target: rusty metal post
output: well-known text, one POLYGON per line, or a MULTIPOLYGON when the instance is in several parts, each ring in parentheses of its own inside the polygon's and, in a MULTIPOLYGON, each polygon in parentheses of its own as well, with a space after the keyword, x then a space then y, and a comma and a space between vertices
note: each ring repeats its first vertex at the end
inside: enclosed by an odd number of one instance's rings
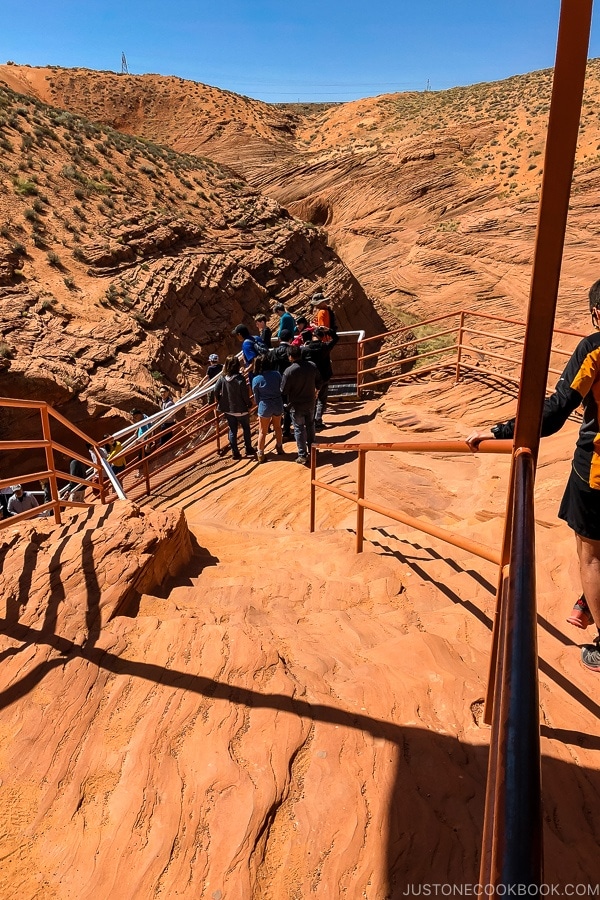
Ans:
POLYGON ((310 468, 311 476, 310 503, 310 532, 314 534, 315 528, 316 500, 316 489, 315 485, 316 475, 316 459, 317 447, 313 444, 311 447, 310 468))
POLYGON ((61 525, 60 502, 54 457, 52 443, 50 420, 47 406, 42 406, 40 410, 43 438, 46 443, 45 451, 47 471, 51 473, 49 477, 51 496, 54 503, 54 518, 56 524, 61 525))
MULTIPOLYGON (((528 516, 533 531, 533 483, 538 452, 550 354, 585 76, 593 0, 562 0, 549 120, 521 375, 501 565, 505 563, 506 550, 511 554, 513 530, 523 528, 522 518, 528 516), (516 501, 516 478, 523 450, 530 454, 531 466, 530 508, 516 501)), ((516 832, 506 814, 514 815, 519 793, 513 786, 509 789, 494 776, 494 794, 487 792, 485 815, 486 827, 482 863, 482 878, 495 885, 519 882, 539 885, 543 877, 543 855, 541 845, 541 803, 533 815, 540 834, 532 835, 524 864, 513 843, 507 844, 507 833, 512 839, 516 832), (527 874, 515 876, 520 864, 527 874)), ((492 653, 495 669, 490 676, 494 681, 494 709, 485 711, 493 724, 490 755, 505 772, 503 778, 518 782, 514 751, 510 768, 499 758, 505 748, 499 745, 499 733, 495 727, 501 720, 509 728, 506 704, 515 698, 504 698, 506 675, 501 658, 509 653, 509 645, 501 638, 502 626, 495 626, 492 653), (504 689, 499 693, 500 673, 504 689)), ((539 714, 536 682, 530 693, 534 699, 528 708, 528 725, 537 735, 539 764, 539 714)), ((499 582, 496 611, 497 623, 504 622, 508 606, 503 577, 499 582)), ((527 591, 531 596, 530 616, 535 623, 535 576, 532 557, 527 591)), ((519 571, 510 571, 511 586, 521 576, 519 571)), ((516 732, 504 739, 514 743, 516 732)), ((536 656, 534 640, 529 654, 536 656)), ((539 773, 535 791, 539 792, 539 773)), ((538 803, 529 803, 528 810, 538 803)))
POLYGON ((144 456, 143 461, 144 477, 145 481, 146 493, 149 496, 151 492, 150 482, 150 478, 148 460, 146 456, 144 456))
MULTIPOLYGON (((591 20, 592 0, 562 0, 543 174, 522 366, 515 432, 514 449, 528 447, 537 463, 542 419, 560 274, 586 67, 591 20)), ((510 475, 510 487, 503 545, 501 566, 506 563, 510 549, 510 531, 512 515, 512 493, 514 481, 514 458, 510 475)), ((492 658, 497 659, 498 628, 494 630, 492 658)), ((496 618, 500 616, 502 594, 499 590, 496 602, 496 618)), ((491 720, 491 710, 486 709, 486 720, 491 720)))
POLYGON ((219 412, 215 404, 214 414, 216 433, 216 441, 217 453, 219 456, 221 452, 220 437, 220 433, 219 412))
POLYGON ((514 449, 525 447, 530 449, 535 461, 538 453, 543 409, 563 251, 586 68, 592 7, 592 0, 562 0, 557 49, 543 175, 521 376, 522 389, 518 402, 514 449))
POLYGON ((460 364, 462 352, 462 346, 465 314, 462 310, 460 314, 459 326, 457 340, 457 356, 455 380, 455 384, 458 384, 460 377, 460 364))
MULTIPOLYGON (((365 494, 366 472, 366 451, 361 449, 358 454, 357 501, 364 500, 365 494)), ((356 552, 360 554, 363 550, 364 532, 364 516, 365 510, 359 501, 357 507, 356 545, 356 552)))

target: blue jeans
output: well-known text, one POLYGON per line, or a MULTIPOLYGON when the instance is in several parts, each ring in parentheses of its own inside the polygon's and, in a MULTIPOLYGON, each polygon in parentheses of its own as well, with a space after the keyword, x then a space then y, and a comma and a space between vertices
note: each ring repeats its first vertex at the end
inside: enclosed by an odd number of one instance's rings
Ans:
POLYGON ((231 449, 234 456, 239 454, 237 442, 238 429, 238 425, 241 425, 246 453, 252 453, 253 449, 250 426, 250 419, 249 414, 241 416, 236 416, 226 413, 225 415, 229 428, 228 436, 231 449))
POLYGON ((322 418, 327 406, 329 381, 325 381, 318 392, 316 406, 316 411, 315 418, 317 422, 322 422, 322 418))
POLYGON ((314 414, 313 410, 306 412, 299 412, 292 408, 291 411, 294 430, 294 434, 297 445, 298 455, 303 457, 307 457, 315 437, 314 414))

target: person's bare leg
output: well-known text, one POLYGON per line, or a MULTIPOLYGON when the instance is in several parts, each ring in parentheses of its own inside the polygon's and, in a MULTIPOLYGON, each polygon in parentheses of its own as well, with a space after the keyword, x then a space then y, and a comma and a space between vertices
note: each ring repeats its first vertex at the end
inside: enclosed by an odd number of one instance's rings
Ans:
POLYGON ((270 422, 269 418, 260 417, 259 420, 258 450, 259 453, 264 454, 265 444, 270 422))
POLYGON ((281 448, 282 446, 283 439, 282 435, 281 420, 281 416, 273 416, 271 421, 272 421, 276 442, 276 447, 281 448))
POLYGON ((600 626, 600 541, 591 540, 575 534, 579 560, 581 581, 584 595, 597 627, 600 626))

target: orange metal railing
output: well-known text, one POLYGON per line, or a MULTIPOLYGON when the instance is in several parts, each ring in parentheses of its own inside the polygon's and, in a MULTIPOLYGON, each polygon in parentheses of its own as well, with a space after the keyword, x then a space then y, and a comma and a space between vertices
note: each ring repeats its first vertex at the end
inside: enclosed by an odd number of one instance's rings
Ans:
POLYGON ((110 477, 101 464, 83 456, 54 439, 52 432, 52 421, 58 423, 72 435, 92 446, 98 461, 101 457, 100 449, 97 443, 46 403, 39 401, 32 401, 7 398, 0 398, 0 407, 37 410, 40 418, 41 439, 0 441, 0 452, 6 453, 25 450, 44 451, 46 466, 45 470, 17 475, 0 479, 0 489, 16 484, 29 484, 33 482, 48 481, 51 499, 30 510, 0 521, 0 529, 26 519, 35 517, 47 511, 51 511, 57 524, 61 524, 61 509, 71 507, 88 507, 90 503, 70 500, 60 496, 59 478, 68 483, 76 482, 98 495, 104 503, 110 477), (91 479, 83 479, 60 470, 55 463, 55 452, 64 454, 70 459, 78 459, 94 472, 91 479))
MULTIPOLYGON (((467 325, 470 318, 526 328, 527 323, 519 320, 466 310, 460 310, 396 329, 387 333, 365 338, 359 345, 358 352, 357 391, 359 397, 364 390, 434 371, 454 369, 455 384, 460 380, 463 369, 476 370, 479 374, 499 375, 518 384, 514 372, 521 364, 521 359, 496 352, 488 346, 468 343, 468 337, 484 338, 524 347, 525 338, 507 334, 494 333, 467 325), (420 352, 418 346, 443 339, 454 338, 453 342, 420 352), (504 365, 501 372, 488 368, 480 363, 487 359, 501 361, 504 365), (450 327, 419 334, 415 332, 443 322, 453 322, 450 327), (422 361, 433 357, 433 364, 422 366, 422 361), (473 356, 477 357, 476 365, 468 359, 473 356), (512 364, 512 368, 507 371, 506 363, 512 364), (384 345, 372 350, 371 345, 380 345, 384 345), (418 368, 414 368, 414 363, 419 363, 418 368)), ((585 335, 581 332, 557 328, 553 334, 580 338, 585 335)), ((569 358, 571 352, 558 347, 552 347, 552 353, 559 357, 569 358)), ((563 369, 549 366, 547 371, 554 375, 560 375, 563 369)))
MULTIPOLYGON (((388 443, 316 443, 312 445, 311 456, 310 532, 315 532, 316 512, 316 489, 319 488, 335 494, 355 503, 357 508, 356 541, 356 552, 362 552, 364 541, 364 513, 366 509, 373 511, 406 525, 438 538, 498 565, 500 561, 500 552, 428 522, 411 516, 406 513, 369 501, 365 496, 367 453, 372 452, 452 453, 472 455, 473 451, 465 441, 412 441, 388 443), (316 474, 318 453, 322 451, 341 452, 355 451, 358 456, 357 491, 353 493, 317 479, 316 474)), ((482 442, 479 448, 482 453, 507 454, 512 453, 512 441, 495 440, 482 442)))

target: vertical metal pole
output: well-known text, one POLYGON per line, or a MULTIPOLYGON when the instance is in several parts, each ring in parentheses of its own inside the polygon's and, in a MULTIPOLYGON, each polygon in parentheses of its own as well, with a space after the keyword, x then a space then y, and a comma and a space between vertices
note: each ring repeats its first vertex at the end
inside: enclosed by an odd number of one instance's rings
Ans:
POLYGON ((217 408, 215 404, 214 415, 215 424, 216 432, 216 442, 217 452, 220 456, 221 449, 220 442, 220 433, 219 414, 217 408))
POLYGON ((106 489, 104 471, 102 466, 99 461, 101 457, 100 454, 100 449, 98 444, 92 445, 97 462, 97 471, 99 487, 100 500, 102 504, 106 504, 106 489))
MULTIPOLYGON (((566 226, 586 67, 593 0, 562 0, 536 239, 515 431, 514 448, 510 475, 508 505, 503 543, 502 564, 506 563, 505 550, 511 548, 517 452, 522 448, 529 449, 532 459, 532 483, 537 459, 566 226)), ((493 824, 486 840, 482 870, 495 885, 511 878, 503 862, 506 842, 501 830, 506 827, 505 814, 514 814, 513 806, 517 799, 511 796, 511 807, 499 803, 500 782, 495 774, 495 795, 486 794, 485 821, 493 824)), ((504 640, 497 639, 503 627, 496 627, 492 654, 496 670, 493 674, 494 685, 498 685, 498 670, 506 650, 504 640)), ((538 867, 534 881, 539 884, 542 876, 542 849, 537 846, 531 849, 530 862, 538 867)), ((499 710, 501 698, 496 687, 491 718, 494 724, 501 718, 499 710)), ((490 754, 492 762, 499 757, 498 736, 494 727, 492 734, 490 754)), ((499 589, 498 603, 500 620, 504 619, 507 604, 499 589)), ((539 735, 539 711, 534 702, 530 712, 539 735)), ((535 583, 532 579, 532 616, 535 621, 535 583)), ((511 583, 520 573, 510 572, 511 583)), ((498 767, 505 765, 498 759, 498 767)), ((541 830, 541 807, 539 813, 541 830)))
POLYGON ((363 352, 362 341, 358 340, 357 343, 357 377, 356 381, 357 389, 357 396, 360 400, 361 395, 362 377, 362 362, 363 352))
MULTIPOLYGON (((359 501, 364 499, 365 493, 366 471, 366 451, 362 449, 358 451, 358 467, 357 490, 357 497, 359 501)), ((358 502, 357 508, 356 545, 356 552, 360 554, 363 550, 364 530, 364 507, 358 502)))
POLYGON ((316 489, 315 485, 316 473, 316 457, 317 449, 314 443, 311 447, 311 460, 310 464, 311 478, 310 503, 310 532, 314 534, 315 528, 316 498, 316 489))
POLYGON ((147 458, 145 455, 143 460, 144 470, 144 474, 146 490, 147 495, 150 495, 151 492, 150 483, 149 467, 147 458))
MULTIPOLYGON (((495 808, 498 768, 498 740, 491 740, 489 750, 485 805, 486 815, 484 816, 479 883, 484 886, 491 883, 492 861, 494 837, 494 818, 492 812, 495 808)), ((498 702, 494 706, 490 705, 490 713, 494 717, 488 721, 484 716, 484 720, 487 724, 492 726, 492 735, 497 735, 500 728, 501 691, 503 676, 503 659, 499 659, 491 671, 490 676, 491 685, 488 686, 488 698, 485 703, 489 702, 489 686, 496 693, 498 702)), ((494 623, 500 635, 499 645, 504 647, 506 627, 505 614, 506 614, 508 581, 500 567, 501 574, 499 590, 502 591, 502 601, 499 605, 500 616, 494 623)))
POLYGON ((47 470, 51 473, 49 479, 52 500, 54 504, 54 518, 56 524, 61 524, 60 505, 59 492, 53 453, 50 420, 47 405, 40 408, 43 439, 46 442, 45 451, 47 470))
POLYGON ((460 364, 462 351, 462 347, 464 323, 464 319, 465 315, 464 311, 461 311, 459 324, 457 345, 457 356, 455 380, 456 385, 460 379, 460 364))
POLYGON ((543 175, 521 375, 521 389, 518 403, 515 434, 515 448, 524 447, 531 449, 535 462, 539 446, 542 412, 547 383, 547 378, 568 211, 586 68, 592 8, 592 0, 562 0, 543 175))

